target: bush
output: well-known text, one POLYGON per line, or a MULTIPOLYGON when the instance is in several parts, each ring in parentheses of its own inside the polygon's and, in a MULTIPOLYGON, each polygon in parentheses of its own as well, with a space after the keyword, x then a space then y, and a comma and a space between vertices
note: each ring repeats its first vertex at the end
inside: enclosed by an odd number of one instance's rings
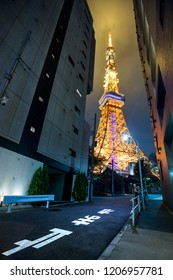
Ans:
POLYGON ((76 176, 76 177, 74 185, 74 189, 72 194, 75 200, 80 201, 85 201, 86 197, 86 193, 87 183, 85 173, 79 172, 76 176))
POLYGON ((29 184, 28 194, 32 195, 43 194, 47 194, 49 185, 49 178, 48 171, 48 167, 45 165, 43 168, 39 167, 35 172, 32 178, 30 185, 29 184))

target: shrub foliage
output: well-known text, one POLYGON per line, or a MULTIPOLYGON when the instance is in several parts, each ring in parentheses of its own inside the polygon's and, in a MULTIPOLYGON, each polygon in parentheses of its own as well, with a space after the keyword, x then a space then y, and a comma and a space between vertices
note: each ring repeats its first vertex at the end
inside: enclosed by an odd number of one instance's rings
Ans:
POLYGON ((41 194, 47 194, 49 185, 49 181, 48 168, 45 164, 42 169, 40 166, 35 172, 30 183, 28 191, 28 194, 32 195, 41 194))
POLYGON ((76 177, 74 185, 73 196, 76 201, 85 201, 86 197, 87 180, 86 179, 85 173, 79 172, 76 176, 76 177))

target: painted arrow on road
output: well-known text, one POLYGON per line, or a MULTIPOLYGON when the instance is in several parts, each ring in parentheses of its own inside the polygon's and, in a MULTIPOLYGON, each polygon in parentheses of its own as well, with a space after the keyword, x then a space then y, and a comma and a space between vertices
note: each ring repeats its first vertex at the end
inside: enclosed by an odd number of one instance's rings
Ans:
POLYGON ((32 246, 34 248, 38 249, 58 239, 59 239, 64 236, 73 233, 72 231, 63 230, 58 228, 55 228, 50 230, 52 233, 49 234, 35 240, 31 241, 26 239, 19 241, 13 244, 18 245, 18 247, 11 249, 1 254, 8 256, 24 249, 32 246))

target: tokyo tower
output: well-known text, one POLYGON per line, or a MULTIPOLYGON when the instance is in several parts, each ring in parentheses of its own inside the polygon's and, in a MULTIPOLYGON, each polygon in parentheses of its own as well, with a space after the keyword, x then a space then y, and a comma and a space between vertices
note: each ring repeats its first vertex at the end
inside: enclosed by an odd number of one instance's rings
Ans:
MULTIPOLYGON (((99 107, 101 111, 101 115, 99 124, 95 139, 96 145, 94 150, 94 154, 97 163, 94 168, 94 173, 100 173, 108 167, 117 171, 118 172, 125 172, 129 173, 129 163, 137 162, 138 158, 136 141, 132 138, 128 129, 123 112, 123 108, 125 100, 124 94, 119 92, 118 83, 119 83, 118 74, 116 70, 115 52, 114 48, 112 44, 112 38, 109 32, 109 42, 108 47, 106 50, 106 64, 103 89, 104 87, 104 92, 99 101, 99 107), (128 137, 128 141, 125 141, 124 136, 128 137)), ((140 149, 140 157, 147 158, 141 150, 140 149)))

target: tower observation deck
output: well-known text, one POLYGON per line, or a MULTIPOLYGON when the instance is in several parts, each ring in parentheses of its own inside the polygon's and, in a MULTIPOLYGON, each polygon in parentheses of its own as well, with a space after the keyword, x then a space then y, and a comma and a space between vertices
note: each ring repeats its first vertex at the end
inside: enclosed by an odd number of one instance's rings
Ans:
MULTIPOLYGON (((124 115, 123 111, 123 107, 125 102, 125 98, 124 94, 120 93, 118 86, 119 82, 118 75, 116 68, 115 53, 112 43, 112 38, 109 32, 109 42, 108 47, 106 51, 106 64, 104 80, 103 89, 104 87, 104 92, 99 101, 99 107, 101 111, 101 115, 97 131, 95 140, 96 144, 94 151, 94 155, 97 159, 97 163, 94 168, 94 173, 100 173, 108 167, 112 169, 112 168, 118 172, 129 172, 129 163, 133 163, 138 161, 138 156, 137 145, 135 141, 132 137, 127 126, 124 115), (125 135, 128 136, 128 141, 123 140, 125 135)), ((141 158, 147 158, 141 150, 140 149, 140 154, 141 158)))

